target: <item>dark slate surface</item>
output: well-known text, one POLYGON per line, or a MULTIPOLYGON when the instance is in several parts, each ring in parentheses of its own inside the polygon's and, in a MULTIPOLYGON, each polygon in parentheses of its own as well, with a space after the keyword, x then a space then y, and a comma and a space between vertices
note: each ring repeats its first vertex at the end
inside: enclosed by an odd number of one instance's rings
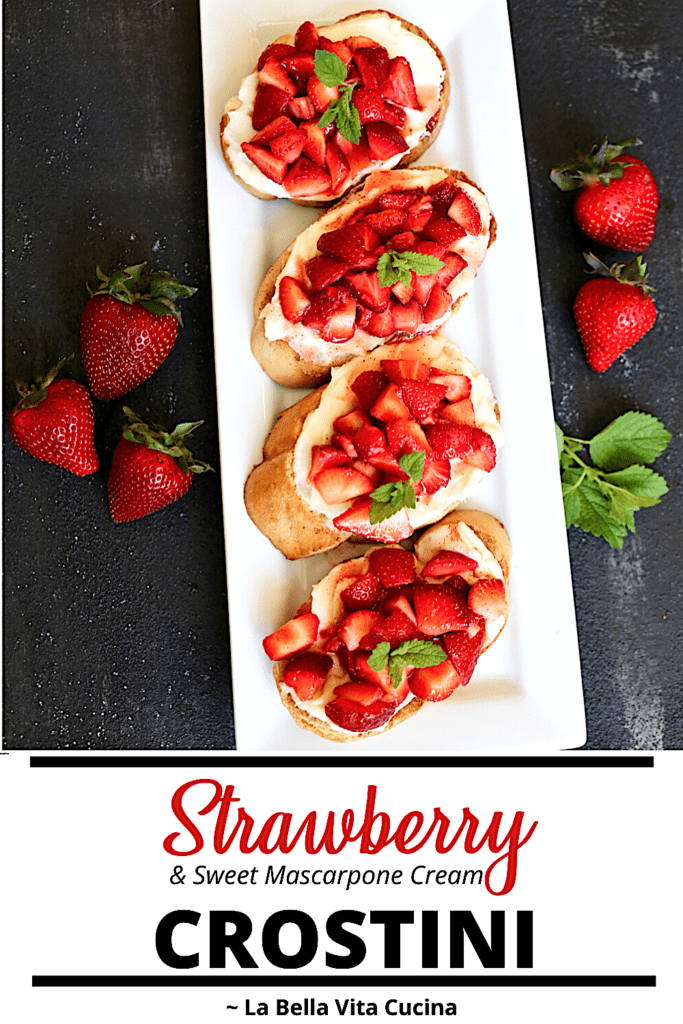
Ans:
MULTIPOLYGON (((620 551, 573 529, 569 533, 591 749, 680 748, 683 744, 681 624, 681 386, 679 325, 683 322, 680 219, 675 205, 681 190, 680 98, 683 7, 673 4, 596 0, 509 0, 554 396, 559 423, 573 436, 589 437, 628 408, 659 415, 675 437, 657 466, 672 490, 658 507, 637 514, 637 530, 620 551), (660 316, 651 334, 603 376, 586 366, 571 316, 571 301, 583 278, 582 240, 570 217, 571 200, 548 183, 547 170, 607 135, 614 140, 635 134, 661 188, 661 210, 656 238, 647 255, 660 316)), ((184 306, 184 326, 174 350, 158 372, 124 400, 141 414, 167 424, 205 418, 192 446, 195 455, 219 466, 207 235, 201 73, 197 9, 191 2, 96 4, 83 0, 58 0, 38 6, 5 0, 5 293, 4 421, 15 402, 13 379, 39 373, 70 352, 69 375, 86 382, 77 347, 80 315, 97 263, 105 269, 146 259, 200 288, 184 306)), ((233 745, 220 474, 200 476, 182 502, 126 527, 111 524, 106 504, 106 472, 121 428, 123 400, 94 404, 102 472, 82 480, 23 455, 4 434, 4 747, 11 749, 230 749, 233 745)))

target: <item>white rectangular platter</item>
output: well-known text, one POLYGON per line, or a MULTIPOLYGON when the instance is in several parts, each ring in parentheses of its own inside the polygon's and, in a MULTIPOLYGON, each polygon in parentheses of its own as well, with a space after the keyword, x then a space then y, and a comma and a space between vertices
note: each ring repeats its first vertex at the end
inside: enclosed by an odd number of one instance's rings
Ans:
POLYGON ((511 614, 504 634, 482 658, 469 685, 383 736, 346 744, 331 743, 297 727, 280 702, 261 640, 293 614, 333 563, 355 552, 350 546, 294 563, 288 562, 253 525, 243 506, 243 484, 253 465, 261 461, 262 444, 278 413, 302 396, 270 382, 254 359, 249 348, 254 294, 270 263, 317 214, 282 200, 268 202, 255 199, 235 182, 222 159, 218 125, 225 105, 269 41, 310 19, 320 26, 365 8, 362 3, 281 5, 271 0, 200 0, 206 126, 209 224, 236 740, 239 751, 304 751, 354 755, 389 752, 531 752, 573 748, 585 743, 585 721, 572 590, 561 495, 530 205, 506 0, 423 0, 418 4, 391 2, 390 11, 417 23, 442 48, 451 72, 451 104, 438 140, 418 162, 465 170, 486 192, 498 223, 498 234, 467 300, 443 330, 489 378, 499 402, 506 439, 497 466, 469 504, 491 512, 504 522, 512 540, 511 614))

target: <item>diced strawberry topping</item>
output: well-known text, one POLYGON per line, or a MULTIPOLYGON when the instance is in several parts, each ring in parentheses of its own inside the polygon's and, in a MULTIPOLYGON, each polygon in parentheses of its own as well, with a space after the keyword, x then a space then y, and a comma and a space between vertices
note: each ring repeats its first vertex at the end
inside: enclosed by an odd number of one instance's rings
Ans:
POLYGON ((382 370, 384 371, 391 382, 402 385, 405 380, 409 380, 426 381, 429 377, 431 372, 431 368, 429 364, 418 360, 406 359, 387 359, 381 361, 382 370))
POLYGON ((421 109, 410 64, 403 56, 397 56, 389 61, 386 79, 382 87, 382 96, 402 107, 407 107, 411 109, 421 109))
POLYGON ((449 247, 466 235, 466 230, 448 217, 443 217, 435 216, 429 222, 424 229, 424 234, 426 238, 437 242, 449 247))
POLYGON ((406 115, 404 109, 389 101, 385 101, 384 108, 384 119, 387 123, 391 124, 400 129, 404 127, 406 120, 406 115))
POLYGON ((250 141, 252 145, 264 146, 269 143, 275 138, 289 131, 294 131, 296 127, 292 120, 285 115, 281 115, 270 122, 260 131, 256 133, 250 141))
POLYGON ((460 681, 456 672, 450 661, 446 658, 438 665, 419 668, 415 669, 409 681, 409 688, 417 697, 432 702, 440 701, 449 697, 458 686, 460 681))
POLYGON ((353 59, 353 53, 349 46, 345 43, 341 41, 333 41, 324 36, 319 36, 317 48, 329 51, 335 53, 348 67, 353 59))
POLYGON ((400 612, 410 619, 417 626, 417 620, 412 606, 405 593, 404 592, 393 593, 384 600, 383 607, 389 617, 393 612, 400 612))
POLYGON ((350 436, 341 434, 342 435, 336 435, 333 442, 345 453, 352 459, 356 459, 358 454, 350 436))
POLYGON ((244 142, 241 147, 246 156, 260 169, 265 176, 279 184, 283 184, 288 168, 286 161, 275 155, 267 149, 244 142))
POLYGON ((416 579, 415 558, 411 552, 401 548, 385 548, 372 551, 369 557, 371 567, 378 576, 382 585, 385 589, 412 584, 416 579))
POLYGON ((385 437, 382 431, 377 427, 369 424, 363 426, 355 433, 353 438, 355 447, 360 457, 367 460, 387 452, 387 446, 385 437))
POLYGON ((409 452, 422 451, 430 452, 430 444, 421 426, 412 420, 397 419, 387 424, 387 441, 390 451, 397 457, 409 452))
POLYGON ((378 624, 362 638, 360 645, 362 649, 373 650, 381 642, 390 642, 392 649, 406 641, 418 638, 420 634, 418 626, 406 615, 400 611, 396 611, 378 624))
POLYGON ((298 28, 295 34, 295 48, 300 51, 305 50, 314 52, 317 47, 319 38, 319 34, 315 25, 310 21, 304 21, 298 28))
POLYGON ((402 135, 395 126, 383 121, 370 122, 365 126, 368 148, 373 160, 386 161, 397 154, 407 152, 409 147, 402 135))
POLYGON ((341 300, 338 306, 324 325, 321 333, 324 340, 330 342, 342 342, 350 339, 355 334, 356 304, 355 299, 347 293, 341 300))
POLYGON ((392 309, 388 306, 387 309, 378 313, 372 313, 367 326, 368 333, 378 337, 389 337, 394 331, 392 313, 392 309))
POLYGON ((369 518, 369 512, 372 501, 370 497, 366 496, 355 500, 349 508, 334 519, 333 524, 337 529, 384 543, 398 542, 410 536, 412 531, 405 507, 392 516, 376 524, 371 524, 369 518))
POLYGON ((473 432, 476 428, 459 424, 435 424, 425 428, 426 436, 433 450, 435 457, 443 459, 465 459, 472 454, 477 446, 475 442, 475 436, 473 432))
POLYGON ((426 458, 422 478, 420 482, 425 493, 430 494, 434 493, 449 482, 451 477, 451 466, 449 460, 436 459, 429 453, 426 458))
POLYGON ((458 253, 449 251, 444 254, 443 259, 446 265, 436 273, 436 283, 446 288, 454 278, 460 274, 468 266, 467 261, 458 253))
POLYGON ((365 88, 381 90, 387 77, 389 65, 389 59, 386 48, 375 45, 371 47, 366 47, 355 51, 354 58, 362 83, 365 88))
POLYGON ((309 475, 309 481, 311 481, 321 472, 325 469, 343 465, 349 465, 351 461, 351 457, 338 449, 330 445, 314 445, 311 451, 311 469, 309 475))
POLYGON ((315 114, 315 109, 308 96, 296 96, 291 100, 286 109, 288 114, 300 121, 305 122, 314 118, 315 114))
POLYGON ((504 614, 506 605, 505 586, 502 579, 486 578, 477 581, 472 587, 468 596, 468 605, 472 611, 488 620, 495 620, 504 614))
POLYGON ((359 221, 352 224, 348 224, 338 229, 323 234, 318 241, 318 248, 321 252, 345 261, 352 266, 358 266, 371 250, 375 249, 379 242, 379 236, 366 221, 359 221))
POLYGON ((364 707, 353 701, 347 701, 342 697, 338 697, 325 705, 325 714, 332 722, 341 728, 353 732, 367 732, 382 727, 393 717, 394 707, 379 701, 364 707))
POLYGON ((381 313, 388 307, 390 294, 389 288, 380 286, 377 272, 360 272, 347 274, 345 278, 346 283, 360 304, 374 312, 381 313))
POLYGON ((381 93, 377 89, 361 87, 355 89, 352 96, 353 104, 358 111, 361 125, 371 121, 381 121, 386 120, 386 113, 384 100, 381 93))
POLYGON ((307 613, 288 620, 285 624, 264 639, 263 646, 268 657, 274 661, 288 658, 305 650, 313 644, 317 639, 319 624, 319 618, 313 613, 307 613))
POLYGON ((442 584, 433 585, 417 582, 413 592, 413 601, 418 627, 426 636, 439 636, 450 631, 466 628, 470 618, 467 604, 464 598, 452 589, 442 584))
POLYGON ((292 131, 284 133, 271 141, 270 147, 273 154, 288 163, 293 163, 302 153, 306 139, 306 133, 300 130, 296 129, 292 131))
POLYGON ((476 426, 476 419, 474 407, 469 397, 447 405, 437 411, 437 419, 452 423, 457 423, 472 426, 476 426))
POLYGON ((405 380, 401 387, 402 396, 414 418, 420 422, 426 421, 445 396, 447 389, 444 385, 436 384, 429 381, 405 380))
POLYGON ((487 472, 494 468, 496 463, 496 451, 495 444, 491 436, 486 432, 476 427, 473 428, 474 436, 475 450, 465 458, 465 462, 469 465, 482 469, 487 472))
POLYGON ((280 281, 278 293, 283 314, 288 321, 295 323, 300 322, 311 305, 311 301, 296 279, 286 275, 280 281))
POLYGON ((334 313, 341 308, 345 297, 343 292, 333 284, 322 291, 316 292, 312 295, 310 306, 306 310, 301 321, 305 326, 313 328, 321 332, 334 313))
POLYGON ((355 460, 352 464, 354 468, 368 476, 373 483, 374 488, 380 484, 382 474, 380 469, 372 465, 369 461, 365 461, 361 458, 355 460))
POLYGON ((461 374, 448 374, 435 366, 431 372, 431 382, 433 383, 446 385, 448 389, 445 396, 446 401, 456 403, 463 399, 469 397, 471 392, 471 380, 468 376, 461 374))
POLYGON ((389 380, 382 371, 372 370, 362 371, 351 383, 351 389, 357 398, 362 409, 367 411, 371 409, 387 385, 389 380))
POLYGON ((331 658, 327 655, 308 651, 297 656, 289 661, 283 672, 283 680, 284 684, 294 689, 300 700, 310 700, 324 681, 333 663, 331 658))
POLYGON ((346 588, 340 594, 342 602, 349 611, 361 609, 371 608, 383 597, 383 590, 378 577, 374 571, 370 570, 363 575, 358 577, 346 588))
POLYGON ((418 199, 424 194, 421 188, 406 190, 400 190, 385 192, 380 195, 377 205, 380 210, 391 208, 406 210, 418 199))
POLYGON ((264 128, 273 120, 284 113, 291 99, 290 93, 273 85, 267 84, 259 84, 255 96, 252 117, 252 125, 256 132, 264 128))
POLYGON ((334 430, 338 433, 342 434, 353 435, 364 426, 370 424, 370 419, 368 415, 360 409, 352 409, 351 411, 337 418, 333 423, 334 430))
POLYGON ((460 187, 451 205, 448 210, 448 217, 462 228, 465 233, 472 235, 477 235, 481 233, 482 229, 482 223, 479 211, 469 195, 460 187))
POLYGON ((311 286, 314 291, 322 290, 342 277, 348 268, 348 264, 343 261, 324 255, 318 255, 305 263, 305 269, 311 286))
POLYGON ((296 47, 287 44, 279 43, 274 43, 267 46, 261 54, 257 64, 257 70, 260 70, 265 64, 269 57, 273 57, 276 61, 281 61, 283 57, 296 53, 296 47))
POLYGON ((416 332, 422 320, 422 310, 417 300, 413 300, 404 306, 401 302, 392 302, 390 305, 392 330, 396 332, 413 335, 416 332))
POLYGON ((317 112, 321 113, 333 102, 339 99, 339 86, 328 86, 321 82, 315 74, 308 79, 306 87, 308 96, 317 112))
POLYGON ((467 685, 472 675, 478 659, 481 653, 485 638, 485 631, 480 628, 471 636, 466 632, 450 632, 443 637, 450 663, 454 668, 459 685, 467 685))
POLYGON ((456 576, 462 573, 471 571, 477 568, 478 562, 474 559, 460 552, 442 550, 429 561, 422 570, 422 575, 434 577, 456 576))
POLYGON ((370 409, 370 414, 377 419, 387 422, 396 419, 404 419, 408 420, 412 418, 411 414, 401 397, 401 393, 398 384, 393 383, 388 385, 380 395, 375 403, 370 409))
POLYGON ((285 189, 293 196, 299 198, 308 198, 330 190, 331 186, 331 180, 328 174, 320 167, 305 156, 301 156, 291 167, 287 174, 283 183, 285 189))
POLYGON ((374 490, 374 484, 369 477, 350 466, 334 466, 323 470, 316 476, 313 482, 315 487, 325 502, 330 505, 339 504, 369 493, 374 490))
POLYGON ((403 210, 389 208, 384 210, 379 210, 374 213, 367 215, 365 219, 383 240, 390 238, 401 229, 404 224, 407 216, 403 210))
POLYGON ((364 608, 350 612, 342 621, 339 627, 337 635, 349 651, 355 651, 360 645, 363 638, 384 619, 383 613, 375 610, 364 608))
POLYGON ((296 95, 297 87, 285 70, 282 64, 270 55, 258 73, 258 77, 260 82, 266 85, 271 85, 283 90, 292 98, 296 95))
POLYGON ((295 83, 299 89, 305 91, 305 84, 308 80, 315 72, 315 66, 313 53, 307 52, 296 52, 293 54, 284 56, 279 60, 285 70, 295 83))
POLYGON ((343 183, 349 175, 350 171, 350 166, 346 157, 334 141, 331 138, 327 143, 325 156, 327 169, 330 175, 334 191, 338 191, 343 183))
POLYGON ((406 212, 406 229, 410 230, 417 233, 422 232, 427 233, 425 229, 429 222, 433 212, 433 206, 430 198, 424 195, 414 203, 406 212))
POLYGON ((324 129, 320 127, 317 120, 314 120, 309 122, 305 122, 300 125, 300 129, 306 132, 306 137, 303 152, 304 156, 322 168, 326 169, 326 138, 324 129))
POLYGON ((449 209, 456 195, 460 189, 455 180, 448 176, 428 187, 427 191, 431 198, 434 206, 434 210, 440 215, 447 215, 449 209))
POLYGON ((447 290, 438 284, 434 284, 431 290, 424 312, 424 322, 431 322, 442 319, 448 313, 452 307, 453 301, 452 297, 447 290))
POLYGON ((335 696, 347 699, 363 706, 367 706, 381 699, 384 692, 383 688, 369 682, 357 681, 351 681, 339 685, 334 690, 335 696))

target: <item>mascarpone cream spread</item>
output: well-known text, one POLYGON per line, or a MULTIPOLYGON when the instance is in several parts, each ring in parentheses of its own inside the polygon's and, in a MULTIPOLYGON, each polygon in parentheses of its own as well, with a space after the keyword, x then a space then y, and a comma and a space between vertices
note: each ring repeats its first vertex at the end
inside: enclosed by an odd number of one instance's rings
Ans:
MULTIPOLYGON (((320 404, 306 419, 294 449, 294 474, 297 491, 307 505, 325 517, 328 526, 333 528, 332 520, 348 507, 348 503, 328 506, 308 478, 311 467, 311 450, 313 445, 330 444, 334 431, 333 422, 356 405, 355 397, 350 390, 350 385, 357 375, 365 370, 380 369, 381 359, 417 359, 443 369, 448 373, 463 373, 472 381, 471 395, 477 426, 491 435, 497 450, 502 445, 504 436, 496 415, 496 404, 489 382, 449 339, 442 335, 431 335, 409 342, 382 346, 365 356, 362 362, 356 361, 332 370, 332 379, 326 387, 320 404)), ((433 494, 418 496, 416 509, 406 509, 412 530, 434 523, 470 496, 476 489, 486 471, 465 464, 460 460, 451 460, 451 481, 433 494)))
MULTIPOLYGON (((265 305, 259 316, 264 322, 264 334, 269 341, 284 339, 302 359, 320 366, 338 365, 354 357, 365 353, 382 344, 384 340, 359 329, 349 341, 338 343, 326 342, 318 332, 301 324, 295 324, 284 317, 279 300, 279 282, 284 275, 304 279, 306 262, 318 254, 317 241, 322 234, 335 229, 347 221, 350 212, 349 205, 340 210, 333 209, 319 218, 297 237, 286 263, 276 281, 271 301, 265 305)), ((488 248, 490 236, 491 211, 485 196, 479 189, 465 181, 458 180, 458 184, 474 202, 481 216, 482 232, 478 235, 466 235, 451 246, 468 264, 449 284, 447 290, 455 301, 468 293, 488 248)), ((380 194, 390 189, 395 190, 420 187, 426 188, 449 175, 441 168, 411 168, 391 172, 377 171, 368 177, 357 199, 358 206, 372 206, 380 194)), ((451 316, 450 309, 440 319, 421 324, 418 333, 431 334, 451 316)))
MULTIPOLYGON (((320 28, 320 33, 333 41, 339 41, 355 35, 366 35, 387 49, 390 58, 403 55, 410 63, 421 110, 406 110, 406 126, 402 133, 410 149, 414 149, 427 131, 427 126, 439 108, 441 89, 445 74, 439 57, 426 39, 404 28, 399 20, 378 12, 367 15, 348 19, 338 24, 320 28)), ((241 149, 241 143, 250 140, 254 133, 251 120, 259 73, 253 72, 243 82, 237 97, 233 97, 226 106, 225 113, 230 115, 223 132, 223 142, 228 148, 228 157, 234 172, 247 183, 259 191, 283 198, 289 198, 289 193, 280 185, 265 176, 241 149)), ((360 172, 354 179, 348 178, 343 184, 343 192, 363 177, 364 172, 360 172)), ((394 167, 406 154, 399 153, 381 166, 394 167)), ((282 36, 280 41, 294 45, 294 34, 282 36)))

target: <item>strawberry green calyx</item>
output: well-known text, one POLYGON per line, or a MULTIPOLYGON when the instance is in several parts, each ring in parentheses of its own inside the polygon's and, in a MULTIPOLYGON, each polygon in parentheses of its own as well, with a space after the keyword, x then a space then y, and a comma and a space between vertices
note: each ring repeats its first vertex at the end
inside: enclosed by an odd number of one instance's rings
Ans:
POLYGON ((173 458, 184 475, 213 471, 209 464, 200 460, 195 460, 185 443, 185 439, 205 421, 178 424, 171 433, 156 424, 146 424, 129 408, 124 405, 123 410, 129 422, 124 428, 122 436, 126 440, 143 445, 173 458))
POLYGON ((172 314, 182 327, 181 313, 175 303, 179 299, 191 297, 198 289, 184 285, 166 271, 143 273, 146 263, 142 263, 117 270, 110 276, 105 275, 98 266, 96 272, 100 285, 96 290, 88 289, 90 296, 109 295, 129 305, 137 303, 154 315, 172 314))
POLYGON ((647 284, 647 265, 640 256, 628 263, 614 263, 610 268, 591 253, 583 253, 584 257, 591 271, 603 277, 610 277, 622 284, 629 284, 640 288, 646 297, 652 292, 657 290, 652 286, 647 284))
POLYGON ((48 371, 45 376, 37 378, 34 382, 30 384, 16 377, 15 382, 19 394, 22 400, 17 407, 17 409, 24 409, 33 408, 42 402, 47 396, 49 386, 55 380, 64 364, 69 357, 66 357, 48 371))
POLYGON ((589 154, 579 154, 577 159, 553 169, 550 173, 551 181, 563 191, 570 191, 599 182, 607 187, 612 179, 624 177, 624 165, 618 159, 624 149, 642 144, 641 140, 634 137, 615 144, 610 144, 606 137, 600 146, 594 146, 589 154))

